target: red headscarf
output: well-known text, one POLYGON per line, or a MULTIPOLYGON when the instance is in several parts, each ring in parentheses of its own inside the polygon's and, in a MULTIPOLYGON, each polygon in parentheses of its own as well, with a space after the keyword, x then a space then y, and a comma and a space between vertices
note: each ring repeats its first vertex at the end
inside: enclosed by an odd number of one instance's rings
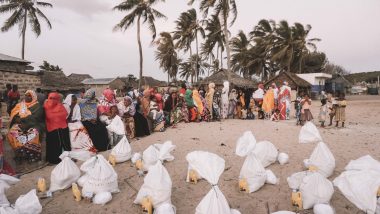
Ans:
POLYGON ((66 123, 67 112, 65 108, 61 102, 61 98, 59 94, 55 92, 49 94, 48 99, 45 103, 44 106, 46 117, 46 124, 48 132, 54 131, 54 130, 62 128, 67 128, 67 121, 66 123))

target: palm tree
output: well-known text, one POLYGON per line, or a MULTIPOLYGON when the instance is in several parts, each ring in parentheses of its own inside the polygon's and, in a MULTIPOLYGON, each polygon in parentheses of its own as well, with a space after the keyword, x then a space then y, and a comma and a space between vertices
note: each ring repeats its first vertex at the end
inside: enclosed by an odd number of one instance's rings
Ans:
POLYGON ((41 34, 41 27, 40 23, 39 18, 42 18, 47 24, 49 29, 53 28, 52 27, 50 22, 48 19, 40 9, 39 7, 53 7, 52 4, 44 2, 33 0, 0 0, 0 3, 5 3, 0 6, 0 13, 12 12, 12 14, 5 22, 1 29, 2 32, 6 32, 10 30, 14 25, 18 24, 20 30, 20 34, 22 37, 22 46, 21 55, 23 60, 25 57, 25 38, 28 20, 33 32, 35 33, 37 37, 41 34))
POLYGON ((202 45, 201 49, 202 54, 205 58, 210 59, 211 63, 215 59, 215 55, 212 53, 216 46, 216 58, 219 59, 219 49, 220 51, 220 64, 223 68, 223 60, 222 53, 224 52, 225 46, 224 47, 225 42, 225 38, 223 32, 222 27, 219 20, 216 15, 212 15, 209 19, 205 21, 206 25, 205 29, 207 32, 206 39, 202 45))
POLYGON ((246 35, 243 31, 240 31, 237 36, 232 38, 230 42, 232 54, 231 59, 232 71, 237 71, 247 76, 252 72, 250 72, 250 68, 248 65, 251 60, 250 54, 251 46, 250 41, 246 35))
MULTIPOLYGON (((227 55, 227 67, 230 72, 231 70, 231 52, 229 44, 229 34, 228 27, 232 25, 235 21, 237 17, 237 13, 238 13, 236 4, 235 0, 199 0, 200 2, 200 10, 203 11, 206 17, 210 9, 214 9, 214 16, 215 14, 217 18, 218 16, 221 24, 222 23, 223 28, 223 32, 225 39, 225 44, 227 55), (233 18, 232 19, 229 24, 228 22, 229 18, 233 18)), ((190 0, 190 4, 194 3, 195 0, 190 0)), ((228 79, 230 79, 229 74, 228 72, 228 79)))
MULTIPOLYGON (((177 40, 176 47, 180 49, 184 49, 185 52, 190 51, 190 56, 192 56, 192 48, 191 46, 193 41, 197 42, 196 43, 196 54, 198 55, 199 54, 198 35, 199 33, 203 39, 205 36, 204 30, 200 23, 199 19, 198 21, 197 13, 195 9, 191 9, 187 11, 182 13, 176 22, 177 28, 176 26, 176 31, 174 31, 174 39, 177 40)), ((195 79, 197 80, 198 79, 199 71, 197 70, 199 62, 197 57, 197 61, 195 63, 195 79)))
POLYGON ((198 55, 192 55, 188 60, 182 63, 180 63, 180 77, 186 79, 184 80, 188 80, 190 77, 192 82, 193 82, 193 78, 195 75, 195 69, 194 71, 193 66, 197 61, 199 62, 198 67, 199 75, 204 75, 208 65, 207 64, 207 63, 201 61, 198 55))
POLYGON ((139 82, 138 87, 141 88, 141 83, 143 72, 143 57, 140 32, 141 24, 147 23, 148 27, 152 34, 153 40, 156 38, 156 30, 155 23, 156 19, 162 18, 166 18, 166 16, 152 7, 159 2, 165 2, 165 0, 126 0, 113 8, 113 9, 123 12, 129 13, 115 26, 114 30, 126 30, 133 25, 137 19, 137 40, 139 48, 140 63, 139 82))
POLYGON ((40 69, 44 71, 63 71, 62 68, 57 65, 55 66, 46 61, 43 61, 43 64, 39 66, 40 69))
POLYGON ((179 60, 171 34, 167 32, 162 32, 161 34, 160 32, 160 37, 157 42, 158 45, 155 58, 155 60, 159 61, 160 67, 162 69, 168 74, 168 86, 170 82, 170 77, 174 79, 176 78, 179 65, 179 60))

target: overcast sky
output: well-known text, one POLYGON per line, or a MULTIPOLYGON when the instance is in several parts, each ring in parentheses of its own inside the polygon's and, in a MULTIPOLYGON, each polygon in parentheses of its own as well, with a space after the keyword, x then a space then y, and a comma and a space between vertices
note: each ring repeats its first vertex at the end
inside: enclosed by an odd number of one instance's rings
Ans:
MULTIPOLYGON (((125 76, 130 73, 138 76, 139 65, 138 50, 136 39, 136 28, 134 27, 124 32, 113 32, 113 28, 124 15, 111 10, 113 6, 119 4, 120 0, 46 0, 54 5, 54 9, 42 8, 53 24, 53 30, 48 30, 44 22, 41 36, 37 38, 28 29, 26 44, 26 59, 33 62, 35 67, 46 60, 63 68, 66 74, 75 73, 87 73, 97 78, 104 77, 125 76)), ((329 61, 343 66, 352 72, 360 72, 380 70, 380 0, 236 0, 238 8, 238 19, 230 31, 235 35, 240 29, 249 32, 260 19, 286 20, 290 23, 298 22, 312 25, 311 37, 321 38, 322 42, 318 43, 318 49, 326 53, 329 61)), ((173 31, 175 21, 181 12, 191 8, 187 4, 188 0, 166 0, 166 3, 157 4, 156 8, 166 15, 169 19, 156 22, 157 31, 173 31)), ((145 27, 142 33, 144 60, 144 74, 164 80, 166 76, 158 67, 158 63, 154 61, 154 47, 150 46, 151 36, 145 27)), ((21 57, 21 40, 16 26, 14 29, 6 33, 0 33, 0 53, 21 57)), ((1 26, 9 14, 1 14, 0 18, 1 26)))

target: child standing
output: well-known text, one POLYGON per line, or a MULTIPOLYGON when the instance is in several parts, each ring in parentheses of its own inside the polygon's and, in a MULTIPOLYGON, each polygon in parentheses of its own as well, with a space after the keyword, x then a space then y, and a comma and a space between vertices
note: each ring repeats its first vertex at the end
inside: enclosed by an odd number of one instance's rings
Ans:
POLYGON ((338 127, 340 121, 342 123, 342 127, 344 127, 345 123, 346 115, 345 116, 345 111, 347 104, 344 93, 341 93, 338 100, 337 101, 337 105, 335 117, 336 125, 336 127, 338 127))
POLYGON ((276 109, 272 115, 271 117, 271 121, 278 122, 279 122, 280 116, 280 110, 278 109, 276 109))
POLYGON ((327 99, 322 99, 321 102, 322 106, 321 104, 319 115, 319 120, 321 124, 321 127, 325 127, 325 123, 327 115, 328 108, 327 105, 327 99))
POLYGON ((301 125, 304 125, 306 121, 310 121, 314 119, 313 118, 312 114, 310 110, 311 106, 311 101, 308 95, 306 94, 302 100, 301 99, 301 103, 300 101, 302 107, 301 112, 301 125))
POLYGON ((294 102, 295 108, 296 114, 295 112, 296 119, 297 123, 296 121, 296 125, 300 125, 301 123, 301 110, 302 106, 301 105, 302 95, 298 94, 298 95, 295 101, 294 102))
POLYGON ((106 122, 107 124, 106 129, 107 127, 110 143, 113 147, 114 146, 125 136, 125 129, 124 124, 121 118, 118 114, 118 109, 116 105, 110 107, 110 116, 109 114, 108 119, 106 122))

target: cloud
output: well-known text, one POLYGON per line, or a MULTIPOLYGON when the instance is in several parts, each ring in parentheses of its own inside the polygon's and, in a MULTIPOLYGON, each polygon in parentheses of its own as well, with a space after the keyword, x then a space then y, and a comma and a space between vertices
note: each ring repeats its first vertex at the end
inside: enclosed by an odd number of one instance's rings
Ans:
POLYGON ((101 13, 109 12, 112 10, 112 6, 110 2, 98 0, 52 0, 52 4, 53 4, 55 8, 59 8, 66 9, 70 10, 76 13, 90 18, 93 14, 94 15, 101 13))

